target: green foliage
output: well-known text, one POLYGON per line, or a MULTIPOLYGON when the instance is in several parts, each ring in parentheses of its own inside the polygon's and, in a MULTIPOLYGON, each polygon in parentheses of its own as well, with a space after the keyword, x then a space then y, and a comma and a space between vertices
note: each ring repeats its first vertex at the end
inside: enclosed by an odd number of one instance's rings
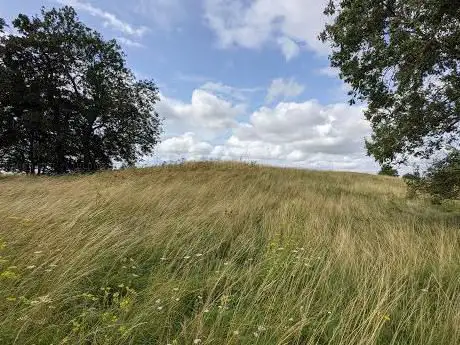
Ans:
POLYGON ((398 176, 398 172, 396 169, 392 168, 392 166, 388 164, 384 164, 378 174, 381 175, 397 177, 398 176))
POLYGON ((138 81, 126 66, 124 55, 116 40, 104 41, 101 35, 80 22, 73 7, 48 10, 42 9, 41 16, 29 17, 21 13, 12 23, 19 35, 5 35, 0 38, 0 167, 5 170, 14 170, 32 173, 63 173, 75 171, 91 171, 111 167, 115 161, 132 166, 140 156, 151 153, 158 140, 160 132, 160 121, 154 107, 158 99, 158 90, 153 81, 138 81))
POLYGON ((460 2, 448 0, 386 0, 382 1, 366 0, 330 0, 324 14, 334 17, 332 23, 328 24, 320 36, 321 41, 330 41, 333 51, 330 57, 332 66, 339 68, 341 78, 352 87, 350 104, 360 101, 366 102, 368 106, 364 116, 370 121, 373 131, 371 139, 366 142, 368 152, 381 164, 404 163, 412 156, 428 159, 442 149, 459 142, 460 81, 460 2))

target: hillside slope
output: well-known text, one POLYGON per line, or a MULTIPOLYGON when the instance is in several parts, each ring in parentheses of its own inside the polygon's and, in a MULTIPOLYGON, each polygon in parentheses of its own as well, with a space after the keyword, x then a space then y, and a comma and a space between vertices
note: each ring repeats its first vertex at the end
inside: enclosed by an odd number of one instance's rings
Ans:
POLYGON ((229 163, 192 163, 179 166, 100 173, 89 176, 0 178, 0 344, 261 344, 323 344, 352 345, 388 344, 458 345, 460 341, 460 221, 458 215, 405 199, 404 185, 402 180, 361 174, 305 171, 262 167, 229 163))

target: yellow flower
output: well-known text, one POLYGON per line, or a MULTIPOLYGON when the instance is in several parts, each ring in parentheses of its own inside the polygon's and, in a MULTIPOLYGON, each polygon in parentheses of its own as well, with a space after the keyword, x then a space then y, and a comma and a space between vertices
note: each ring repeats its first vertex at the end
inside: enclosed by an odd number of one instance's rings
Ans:
POLYGON ((390 321, 390 316, 387 314, 383 316, 383 319, 387 321, 390 321))

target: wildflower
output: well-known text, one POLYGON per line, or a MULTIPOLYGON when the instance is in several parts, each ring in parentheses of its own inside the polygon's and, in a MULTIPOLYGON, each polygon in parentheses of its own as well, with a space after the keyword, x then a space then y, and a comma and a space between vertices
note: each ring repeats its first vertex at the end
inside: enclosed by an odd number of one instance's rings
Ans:
POLYGON ((37 266, 33 265, 29 265, 31 266, 27 266, 26 269, 30 269, 28 270, 33 269, 37 266))
POLYGON ((190 257, 191 256, 187 255, 185 256, 184 257, 185 261, 186 260, 190 259, 190 257))
POLYGON ((163 308, 163 306, 158 306, 157 309, 159 311, 161 311, 163 308))
POLYGON ((193 344, 200 344, 202 342, 201 339, 197 338, 198 339, 194 339, 193 344))
POLYGON ((388 315, 384 315, 383 318, 384 320, 389 321, 390 321, 390 316, 388 315))
POLYGON ((201 300, 204 298, 200 295, 196 297, 200 300, 201 300))
POLYGON ((194 256, 199 257, 203 256, 203 254, 202 253, 198 253, 194 256))
POLYGON ((259 333, 255 332, 253 333, 254 337, 258 338, 259 337, 259 333))
POLYGON ((166 257, 161 257, 160 259, 161 261, 165 261, 166 259, 166 257))
POLYGON ((175 301, 179 301, 180 299, 179 298, 175 298, 175 301))
POLYGON ((139 277, 139 275, 134 273, 131 275, 135 278, 139 277))
POLYGON ((234 330, 233 333, 233 335, 238 336, 240 334, 238 330, 234 330))
POLYGON ((209 309, 204 309, 203 312, 205 313, 209 313, 209 309))
POLYGON ((293 318, 289 318, 289 321, 292 322, 295 320, 293 318))
POLYGON ((425 288, 420 291, 424 292, 425 292, 425 293, 429 291, 428 288, 425 288))
POLYGON ((293 253, 297 254, 298 252, 298 250, 292 250, 292 254, 293 253))
POLYGON ((302 251, 305 251, 305 248, 303 247, 299 249, 302 251))
POLYGON ((258 331, 261 332, 265 331, 267 329, 263 326, 258 326, 258 331))
POLYGON ((175 292, 179 291, 179 288, 175 287, 176 288, 173 288, 174 293, 175 292))
POLYGON ((161 303, 161 299, 157 299, 155 302, 156 304, 160 304, 161 303))
POLYGON ((229 262, 225 262, 224 265, 224 266, 228 266, 229 264, 229 262))
POLYGON ((280 247, 276 250, 281 251, 285 250, 284 249, 284 247, 280 247))

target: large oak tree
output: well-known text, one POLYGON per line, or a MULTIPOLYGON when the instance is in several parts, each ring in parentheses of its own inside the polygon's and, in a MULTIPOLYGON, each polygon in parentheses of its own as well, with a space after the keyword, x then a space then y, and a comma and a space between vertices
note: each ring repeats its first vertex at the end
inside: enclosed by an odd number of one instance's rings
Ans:
POLYGON ((332 66, 339 68, 341 78, 351 86, 351 102, 364 101, 368 106, 365 115, 372 125, 373 135, 366 143, 368 151, 382 165, 407 162, 409 157, 432 158, 435 153, 450 147, 458 147, 460 137, 459 132, 460 110, 460 2, 449 0, 331 0, 324 13, 333 19, 320 36, 322 40, 330 43, 333 51, 330 57, 332 66))
POLYGON ((157 87, 152 80, 138 81, 126 64, 124 54, 115 40, 104 40, 101 35, 80 22, 73 7, 48 10, 42 9, 41 16, 30 17, 21 14, 11 23, 18 34, 3 35, 0 39, 0 168, 35 173, 64 173, 74 171, 91 171, 112 167, 115 162, 132 165, 142 156, 151 153, 158 141, 161 129, 160 119, 155 110, 155 104, 159 100, 157 87))

